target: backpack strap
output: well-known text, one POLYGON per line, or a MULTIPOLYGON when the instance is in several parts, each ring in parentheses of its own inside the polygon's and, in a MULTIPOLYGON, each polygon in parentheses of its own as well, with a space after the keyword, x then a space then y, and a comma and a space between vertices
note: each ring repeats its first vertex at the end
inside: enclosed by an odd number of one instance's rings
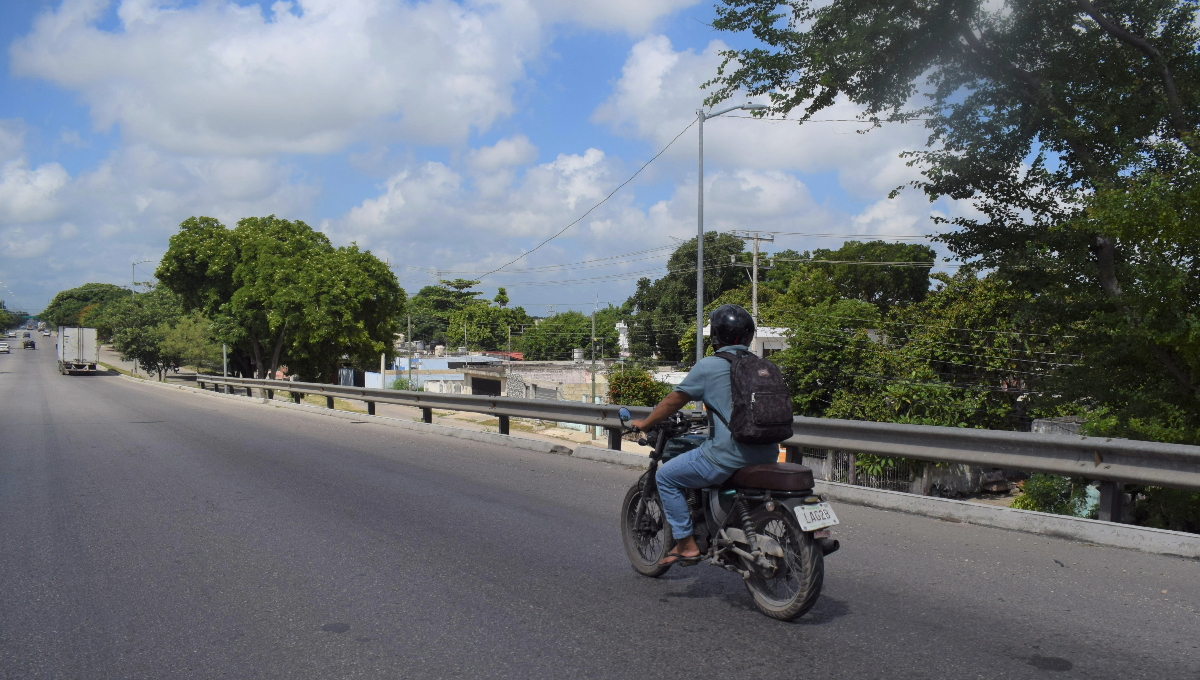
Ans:
MULTIPOLYGON (((750 352, 743 350, 734 350, 734 356, 729 356, 732 352, 715 351, 713 356, 721 358, 729 362, 732 366, 733 362, 742 357, 750 354, 750 352)), ((709 429, 710 431, 709 438, 713 438, 713 426, 711 418, 714 414, 729 430, 729 422, 710 404, 703 402, 706 407, 709 414, 709 429)))

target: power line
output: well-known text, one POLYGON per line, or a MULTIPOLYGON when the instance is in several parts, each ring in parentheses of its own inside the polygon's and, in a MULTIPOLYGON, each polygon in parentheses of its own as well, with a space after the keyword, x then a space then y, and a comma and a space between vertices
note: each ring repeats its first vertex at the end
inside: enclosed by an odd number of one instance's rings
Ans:
MULTIPOLYGON (((576 262, 508 270, 506 273, 517 272, 526 272, 577 266, 586 264, 610 261, 650 253, 677 248, 672 244, 630 253, 576 262)), ((483 270, 451 270, 421 267, 410 265, 400 265, 406 268, 441 274, 478 274, 483 270)), ((638 261, 660 256, 656 255, 652 257, 640 258, 627 261, 638 261)), ((610 264, 622 264, 619 262, 610 262, 610 264)))
POLYGON ((630 182, 634 181, 634 177, 641 174, 644 169, 659 158, 659 156, 664 155, 679 138, 683 137, 683 133, 691 130, 691 126, 696 125, 696 121, 692 121, 669 142, 652 158, 637 169, 636 173, 630 175, 628 180, 621 182, 617 188, 612 189, 612 192, 602 199, 599 203, 592 206, 577 219, 564 227, 555 234, 544 241, 540 242, 532 251, 521 253, 520 257, 511 260, 507 263, 499 266, 489 272, 485 273, 485 277, 490 276, 507 266, 532 254, 547 243, 552 241, 558 237, 563 235, 570 228, 583 221, 583 218, 592 215, 592 211, 605 204, 607 200, 611 198, 626 185, 630 182))

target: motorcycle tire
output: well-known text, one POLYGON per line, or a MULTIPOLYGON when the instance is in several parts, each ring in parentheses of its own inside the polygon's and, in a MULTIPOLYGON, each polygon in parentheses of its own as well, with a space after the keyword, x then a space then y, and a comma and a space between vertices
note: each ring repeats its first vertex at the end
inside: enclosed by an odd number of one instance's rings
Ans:
POLYGON ((750 520, 755 532, 775 539, 783 550, 784 558, 774 558, 779 564, 771 579, 754 572, 745 582, 757 608, 766 615, 779 620, 788 621, 800 617, 813 607, 820 595, 824 577, 823 552, 819 543, 808 533, 803 532, 794 516, 785 507, 770 511, 760 508, 751 513, 750 520))
POLYGON ((674 544, 670 529, 665 520, 659 500, 655 498, 648 503, 644 513, 643 523, 649 522, 651 533, 645 530, 639 531, 633 526, 636 518, 638 504, 642 494, 640 481, 630 488, 625 497, 621 509, 621 531, 623 543, 632 567, 641 574, 650 577, 657 577, 669 570, 670 565, 663 566, 659 564, 674 544))

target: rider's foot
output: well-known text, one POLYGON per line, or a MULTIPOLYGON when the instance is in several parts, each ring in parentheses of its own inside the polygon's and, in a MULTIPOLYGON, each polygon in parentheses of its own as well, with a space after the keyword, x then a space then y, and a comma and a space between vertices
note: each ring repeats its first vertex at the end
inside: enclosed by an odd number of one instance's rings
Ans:
POLYGON ((678 541, 672 549, 658 564, 662 566, 666 566, 678 563, 685 566, 694 564, 699 561, 702 557, 697 544, 692 536, 687 537, 678 541))

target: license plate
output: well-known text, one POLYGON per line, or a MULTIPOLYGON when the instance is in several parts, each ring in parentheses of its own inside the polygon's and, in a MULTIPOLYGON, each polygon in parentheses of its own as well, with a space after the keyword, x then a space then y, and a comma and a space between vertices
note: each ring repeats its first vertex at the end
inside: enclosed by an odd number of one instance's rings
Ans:
POLYGON ((829 503, 823 503, 798 505, 794 510, 802 530, 806 532, 813 531, 835 525, 840 523, 829 503))

